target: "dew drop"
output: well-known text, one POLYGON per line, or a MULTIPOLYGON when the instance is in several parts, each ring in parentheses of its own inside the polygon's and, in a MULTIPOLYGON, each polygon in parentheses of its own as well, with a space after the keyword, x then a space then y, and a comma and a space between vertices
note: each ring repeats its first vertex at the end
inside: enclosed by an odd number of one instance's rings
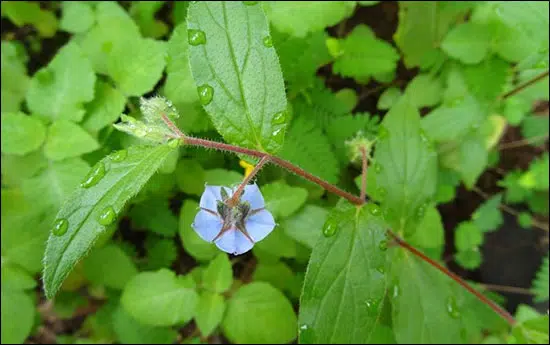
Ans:
POLYGON ((429 139, 423 130, 421 128, 420 133, 420 137, 422 142, 427 144, 429 143, 429 139))
POLYGON ((385 268, 382 266, 380 266, 376 268, 378 272, 380 272, 382 274, 386 273, 385 272, 385 268))
POLYGON ((178 139, 173 139, 168 142, 168 146, 171 148, 175 148, 174 149, 178 147, 180 143, 180 140, 178 139))
POLYGON ((127 158, 127 150, 123 149, 124 150, 120 150, 114 153, 110 156, 112 161, 116 162, 120 162, 127 158))
POLYGON ((314 332, 312 328, 306 324, 302 324, 301 326, 300 324, 299 331, 300 343, 308 343, 310 344, 315 343, 315 336, 314 332))
POLYGON ((381 139, 381 140, 386 138, 389 136, 389 132, 385 127, 381 126, 380 126, 378 134, 379 139, 381 139))
POLYGON ((193 46, 197 46, 206 43, 206 36, 204 32, 200 30, 193 29, 189 29, 188 32, 188 43, 193 46))
POLYGON ((387 247, 388 245, 386 240, 381 240, 378 245, 379 249, 383 251, 387 250, 387 247))
POLYGON ((109 207, 104 208, 98 216, 97 219, 98 223, 105 226, 109 225, 113 223, 116 217, 116 213, 113 208, 112 206, 107 206, 109 207))
POLYGON ((330 237, 336 234, 338 227, 337 221, 336 221, 333 219, 328 219, 325 223, 323 229, 323 235, 326 237, 330 237))
POLYGON ((397 284, 393 286, 392 293, 392 298, 394 298, 395 299, 399 297, 400 293, 399 287, 397 284))
POLYGON ((457 305, 456 300, 454 296, 450 296, 447 300, 447 311, 450 316, 455 319, 460 317, 460 312, 457 305))
POLYGON ((367 207, 368 211, 374 216, 379 216, 383 213, 382 212, 380 208, 377 204, 373 203, 368 203, 366 207, 367 207))
POLYGON ((383 167, 378 163, 374 163, 374 168, 376 173, 381 173, 383 169, 383 167))
POLYGON ((273 45, 272 38, 269 36, 267 36, 263 38, 263 42, 262 40, 264 46, 269 48, 273 47, 273 45))
POLYGON ((252 6, 257 4, 259 2, 257 1, 243 1, 243 3, 247 6, 252 6))
POLYGON ((69 225, 67 220, 63 218, 62 218, 55 221, 54 226, 52 232, 55 236, 61 236, 66 233, 68 229, 68 225, 69 225))
POLYGON ((426 205, 420 205, 417 210, 416 215, 419 220, 423 219, 425 214, 426 209, 426 205))
POLYGON ((368 314, 372 315, 376 314, 376 312, 378 308, 378 303, 375 301, 371 299, 368 299, 365 303, 367 310, 368 314))
POLYGON ((286 113, 283 111, 279 112, 278 112, 273 115, 272 122, 273 125, 281 124, 285 123, 286 119, 286 113))
POLYGON ((88 188, 93 186, 97 184, 105 175, 106 170, 103 162, 98 162, 92 169, 80 184, 82 188, 88 188))
POLYGON ((205 106, 211 103, 211 102, 213 98, 214 89, 209 85, 207 84, 203 84, 205 85, 200 86, 197 88, 199 97, 201 104, 205 106))
POLYGON ((274 141, 279 142, 277 143, 282 143, 284 136, 285 131, 284 130, 284 126, 273 131, 272 136, 274 141))

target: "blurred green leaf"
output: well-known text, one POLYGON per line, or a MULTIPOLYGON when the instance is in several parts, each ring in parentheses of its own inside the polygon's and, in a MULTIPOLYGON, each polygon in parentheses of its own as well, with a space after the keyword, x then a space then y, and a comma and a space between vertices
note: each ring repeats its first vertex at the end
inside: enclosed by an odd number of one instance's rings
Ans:
MULTIPOLYGON (((25 65, 26 56, 25 56, 18 51, 17 43, 2 40, 1 45, 1 103, 1 109, 2 113, 7 112, 16 112, 20 110, 21 103, 25 98, 29 82, 29 78, 27 75, 27 69, 25 65)), ((5 4, 3 1, 2 6, 5 4)))
POLYGON ((204 288, 218 293, 222 293, 228 290, 231 286, 233 282, 233 273, 232 269, 231 264, 228 257, 226 253, 220 253, 211 261, 206 268, 203 273, 203 278, 202 283, 204 288))
POLYGON ((2 329, 1 336, 1 344, 23 344, 29 335, 30 335, 33 324, 35 312, 35 307, 31 298, 24 291, 7 288, 2 285, 1 292, 1 325, 2 329))
POLYGON ((83 262, 84 273, 88 280, 94 284, 101 285, 115 289, 123 289, 128 281, 132 279, 138 272, 136 266, 123 250, 114 244, 111 243, 101 248, 95 248, 83 262))
POLYGON ((61 3, 62 9, 62 16, 60 22, 60 29, 72 33, 82 33, 88 31, 93 25, 95 21, 95 15, 91 6, 85 2, 79 1, 67 1, 61 3))
POLYGON ((276 181, 262 186, 262 192, 265 202, 265 208, 272 213, 275 219, 286 218, 295 213, 306 201, 308 192, 304 188, 289 186, 283 181, 276 181))
POLYGON ((329 212, 327 209, 315 205, 307 204, 297 213, 282 223, 282 227, 286 234, 302 244, 310 248, 314 247, 322 232, 323 226, 329 212))
POLYGON ((486 201, 481 205, 478 208, 472 215, 473 222, 477 228, 483 232, 490 232, 495 230, 503 224, 503 218, 500 209, 500 205, 502 201, 502 194, 500 193, 495 195, 486 201))
POLYGON ((8 17, 13 23, 19 27, 29 24, 34 26, 37 29, 41 36, 48 38, 54 36, 55 32, 56 32, 58 23, 54 13, 42 9, 38 3, 27 1, 6 1, 1 4, 2 13, 2 17, 8 17))
POLYGON ((197 326, 204 337, 208 337, 218 326, 222 321, 226 307, 226 303, 223 296, 209 291, 203 291, 201 294, 197 307, 195 319, 197 326))
POLYGON ((172 344, 177 337, 178 333, 174 330, 167 327, 153 327, 139 322, 135 319, 127 312, 122 307, 118 307, 114 312, 112 318, 112 323, 113 329, 120 343, 127 344, 172 344))
POLYGON ((48 128, 48 134, 44 148, 45 155, 48 159, 56 161, 63 160, 67 158, 76 157, 95 150, 99 148, 100 144, 88 133, 78 125, 70 121, 64 120, 57 120, 48 128))
POLYGON ((46 128, 42 122, 37 118, 20 112, 18 113, 2 113, 1 117, 2 121, 1 132, 1 149, 2 153, 20 155, 24 155, 40 148, 46 137, 46 128))

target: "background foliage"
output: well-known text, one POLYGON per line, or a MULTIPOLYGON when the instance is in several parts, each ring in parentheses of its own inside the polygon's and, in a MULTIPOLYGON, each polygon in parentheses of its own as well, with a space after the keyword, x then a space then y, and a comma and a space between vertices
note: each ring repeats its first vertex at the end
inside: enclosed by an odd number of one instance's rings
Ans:
POLYGON ((28 2, 2 1, 1 86, 2 218, 1 243, 2 343, 316 343, 321 341, 347 343, 548 343, 548 151, 548 2, 390 2, 366 1, 294 2, 234 2, 223 4, 227 22, 220 24, 217 4, 155 1, 115 2, 77 1, 28 2), (155 146, 124 132, 125 128, 147 140, 163 133, 141 129, 132 118, 156 125, 140 108, 139 98, 156 95, 166 96, 181 116, 172 118, 185 133, 273 153, 346 190, 359 195, 361 166, 350 159, 346 142, 359 134, 377 143, 368 169, 367 194, 374 202, 359 210, 319 187, 270 164, 256 178, 278 227, 249 253, 233 258, 200 239, 191 226, 205 184, 228 185, 242 181, 246 158, 216 151, 167 144, 155 146), (518 238, 525 242, 534 265, 521 292, 533 295, 518 306, 506 302, 507 295, 493 292, 497 283, 479 272, 518 269, 491 265, 491 245, 514 247, 518 238), (389 242, 384 233, 388 225, 432 259, 443 263, 514 314, 518 324, 511 328, 491 310, 438 271, 389 242), (72 219, 84 210, 89 216, 75 231, 72 219), (59 290, 51 300, 45 297, 44 284, 59 290), (511 229, 515 240, 506 242, 497 235, 511 229), (517 87, 545 72, 547 76, 524 88, 517 87), (262 97, 267 100, 262 108, 247 107, 240 99, 256 106, 262 97), (53 239, 46 252, 46 242, 51 231, 61 236, 53 239), (209 73, 219 76, 213 84, 209 73))

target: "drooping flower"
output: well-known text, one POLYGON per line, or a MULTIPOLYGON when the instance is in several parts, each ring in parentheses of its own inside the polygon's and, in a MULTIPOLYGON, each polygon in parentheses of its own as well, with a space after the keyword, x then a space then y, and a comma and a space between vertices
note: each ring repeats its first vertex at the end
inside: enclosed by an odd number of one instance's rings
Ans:
POLYGON ((245 185, 244 191, 237 202, 233 202, 232 197, 238 187, 230 188, 219 186, 206 186, 200 201, 200 209, 195 218, 192 227, 203 240, 215 243, 218 248, 228 253, 239 255, 250 251, 255 243, 265 238, 274 228, 276 224, 272 215, 265 207, 264 199, 257 184, 245 185))

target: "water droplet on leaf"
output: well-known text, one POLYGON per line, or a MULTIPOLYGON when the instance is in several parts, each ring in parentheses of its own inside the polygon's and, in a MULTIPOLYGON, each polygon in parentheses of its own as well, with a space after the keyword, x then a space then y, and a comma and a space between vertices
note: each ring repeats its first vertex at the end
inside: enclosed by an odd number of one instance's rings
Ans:
POLYGON ((299 327, 299 331, 300 341, 302 343, 310 344, 315 343, 314 338, 314 333, 313 329, 309 326, 305 324, 303 324, 299 327))
POLYGON ((282 111, 274 114, 272 120, 272 124, 276 125, 277 124, 281 124, 285 123, 286 119, 286 113, 283 111, 282 111))
POLYGON ((206 36, 204 32, 200 30, 193 29, 189 29, 188 32, 188 41, 190 45, 195 46, 201 45, 206 43, 206 36))
POLYGON ((205 106, 211 103, 211 102, 213 98, 214 89, 209 85, 205 84, 205 85, 200 86, 197 88, 199 97, 201 104, 205 106))
POLYGON ((120 150, 114 153, 110 156, 112 161, 116 162, 120 162, 124 160, 127 156, 127 150, 123 149, 124 150, 120 150))
POLYGON ((368 299, 365 303, 367 310, 368 314, 372 315, 376 314, 376 312, 378 308, 378 303, 375 301, 371 299, 368 299))
POLYGON ((422 205, 418 207, 416 215, 419 220, 423 219, 425 213, 426 207, 425 205, 422 205))
POLYGON ((392 293, 392 298, 396 299, 400 294, 400 290, 398 285, 397 284, 393 286, 392 293))
POLYGON ((378 245, 379 249, 383 251, 387 250, 387 247, 388 245, 386 240, 381 240, 378 245))
POLYGON ((179 146, 180 142, 180 140, 178 139, 173 139, 168 142, 168 146, 175 149, 176 148, 179 146))
POLYGON ((273 132, 272 134, 273 140, 279 143, 282 143, 284 136, 285 130, 284 132, 284 127, 280 128, 279 128, 274 131, 273 132))
POLYGON ((450 296, 447 300, 447 311, 449 315, 453 318, 459 318, 460 316, 460 312, 457 305, 456 300, 454 296, 450 296))
POLYGON ((326 237, 330 237, 334 235, 337 231, 338 227, 338 223, 336 220, 332 219, 328 219, 325 223, 323 229, 323 235, 326 237))
POLYGON ((273 45, 272 40, 270 36, 267 36, 263 38, 263 45, 266 47, 271 48, 273 45))
POLYGON ((389 132, 385 127, 381 126, 380 126, 378 134, 379 139, 381 140, 385 138, 389 137, 389 132))
POLYGON ((54 226, 52 232, 55 236, 61 236, 67 232, 68 228, 68 222, 66 219, 62 218, 55 221, 54 226))
POLYGON ((380 208, 377 204, 373 203, 368 203, 366 207, 367 207, 368 211, 374 216, 380 216, 382 212, 380 208))
POLYGON ((429 143, 429 139, 423 130, 421 128, 420 133, 420 137, 422 142, 425 143, 429 143))
POLYGON ((107 206, 109 207, 104 208, 98 216, 97 220, 99 224, 106 226, 109 225, 113 223, 116 217, 116 213, 113 208, 112 206, 107 206))
POLYGON ((379 266, 378 268, 377 266, 377 271, 381 273, 382 274, 386 273, 385 272, 385 268, 383 266, 379 266))
POLYGON ((91 170, 81 183, 80 185, 84 188, 88 188, 93 186, 97 184, 105 175, 106 170, 103 162, 98 162, 91 170))

